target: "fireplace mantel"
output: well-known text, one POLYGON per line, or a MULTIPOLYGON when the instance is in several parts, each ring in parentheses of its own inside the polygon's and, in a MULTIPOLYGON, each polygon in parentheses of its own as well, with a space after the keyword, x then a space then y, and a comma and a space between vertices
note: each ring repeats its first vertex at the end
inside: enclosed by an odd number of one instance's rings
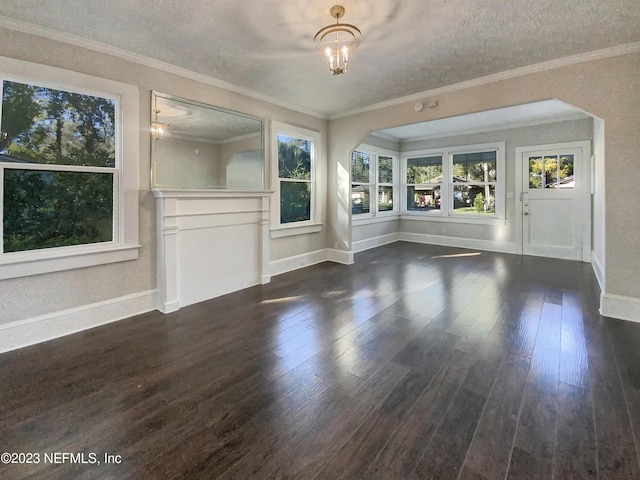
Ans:
POLYGON ((196 190, 153 189, 157 207, 157 235, 158 239, 157 266, 159 309, 166 314, 182 307, 255 285, 269 283, 269 201, 272 191, 196 190))

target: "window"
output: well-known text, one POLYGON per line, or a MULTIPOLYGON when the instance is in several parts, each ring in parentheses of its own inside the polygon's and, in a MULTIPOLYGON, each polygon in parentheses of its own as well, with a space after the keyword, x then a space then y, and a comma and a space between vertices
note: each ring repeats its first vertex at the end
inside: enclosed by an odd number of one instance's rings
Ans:
POLYGON ((393 213, 397 210, 394 205, 396 185, 395 174, 397 157, 389 154, 370 151, 363 149, 352 152, 351 167, 351 202, 353 215, 368 214, 372 216, 387 212, 393 213))
POLYGON ((496 151, 458 154, 452 155, 452 193, 453 213, 478 214, 495 214, 495 205, 497 177, 497 166, 496 151))
POLYGON ((2 252, 6 253, 114 241, 114 193, 117 189, 115 114, 116 100, 5 80, 2 84, 2 112, 0 123, 3 138, 0 153, 0 167, 2 174, 3 210, 3 233, 2 252))
POLYGON ((436 156, 407 158, 406 174, 407 192, 407 210, 418 211, 429 211, 440 210, 441 206, 441 194, 443 174, 442 165, 442 155, 436 156))
POLYGON ((312 188, 311 167, 312 140, 299 138, 278 134, 278 172, 280 188, 280 222, 283 224, 295 222, 309 221, 311 217, 311 192, 312 188))
POLYGON ((283 230, 279 233, 272 232, 272 236, 278 236, 319 231, 320 209, 318 178, 316 168, 320 138, 320 133, 273 122, 272 160, 275 168, 274 177, 278 179, 275 188, 277 195, 277 201, 272 202, 272 230, 283 230))
POLYGON ((545 188, 558 189, 575 188, 574 169, 574 154, 568 154, 566 155, 549 155, 544 157, 531 157, 529 160, 529 189, 540 189, 545 188))
POLYGON ((138 255, 138 147, 139 125, 138 88, 120 83, 12 59, 0 58, 0 213, 1 217, 0 279, 10 278, 135 259, 138 255), (132 134, 123 135, 125 130, 132 134))
POLYGON ((369 153, 353 151, 352 154, 352 191, 351 195, 352 207, 352 214, 357 215, 371 212, 371 161, 369 153))
POLYGON ((504 218, 504 143, 445 148, 438 151, 423 151, 404 154, 403 166, 405 170, 406 194, 406 212, 410 213, 419 212, 428 216, 443 218, 504 218))
POLYGON ((377 164, 378 168, 378 201, 377 208, 379 212, 394 210, 393 200, 394 186, 393 168, 394 160, 392 157, 386 156, 378 156, 378 160, 377 164))

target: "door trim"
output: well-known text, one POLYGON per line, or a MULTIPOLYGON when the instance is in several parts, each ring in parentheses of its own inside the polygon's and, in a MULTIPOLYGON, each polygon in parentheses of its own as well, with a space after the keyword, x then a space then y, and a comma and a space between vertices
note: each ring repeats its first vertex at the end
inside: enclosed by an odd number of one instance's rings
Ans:
POLYGON ((591 219, 592 203, 591 199, 592 189, 592 182, 591 141, 577 141, 561 143, 516 147, 515 152, 515 233, 516 249, 519 254, 523 254, 523 192, 523 154, 530 152, 537 152, 543 150, 576 149, 582 149, 582 159, 581 178, 577 179, 583 184, 581 201, 583 206, 582 211, 582 262, 591 263, 591 232, 592 228, 591 219))

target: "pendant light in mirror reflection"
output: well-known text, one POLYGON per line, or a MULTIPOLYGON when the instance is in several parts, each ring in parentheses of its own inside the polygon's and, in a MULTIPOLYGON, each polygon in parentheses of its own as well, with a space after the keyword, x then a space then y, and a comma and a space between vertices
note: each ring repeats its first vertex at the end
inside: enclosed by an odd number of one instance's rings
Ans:
POLYGON ((152 138, 159 140, 163 139, 168 129, 169 125, 164 123, 158 122, 158 115, 162 112, 158 109, 154 109, 155 118, 151 125, 151 132, 152 138))

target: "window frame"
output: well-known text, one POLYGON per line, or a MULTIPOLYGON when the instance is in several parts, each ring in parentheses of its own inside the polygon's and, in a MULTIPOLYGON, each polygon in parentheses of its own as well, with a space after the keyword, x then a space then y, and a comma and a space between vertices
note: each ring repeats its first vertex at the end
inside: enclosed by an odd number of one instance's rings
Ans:
POLYGON ((426 154, 421 153, 419 151, 414 154, 407 152, 409 154, 403 156, 402 164, 403 164, 402 174, 403 190, 403 195, 402 212, 405 213, 416 214, 430 216, 442 216, 442 203, 440 209, 433 209, 421 212, 417 210, 409 210, 407 206, 408 198, 408 187, 413 186, 415 191, 416 183, 408 183, 407 178, 408 164, 408 160, 416 158, 421 158, 440 157, 441 163, 443 182, 439 184, 435 183, 430 183, 422 184, 434 187, 440 186, 440 196, 441 202, 444 195, 444 187, 446 175, 445 171, 446 155, 441 151, 432 151, 426 154))
MULTIPOLYGON (((113 173, 114 180, 113 217, 113 236, 111 241, 68 246, 55 247, 4 253, 0 247, 0 280, 137 259, 140 246, 138 242, 139 138, 139 93, 137 87, 80 73, 14 59, 0 58, 0 81, 11 81, 106 98, 115 100, 116 105, 115 118, 115 167, 86 167, 51 164, 17 164, 9 162, 0 162, 0 217, 3 207, 4 169, 113 173)), ((2 222, 0 222, 0 235, 2 235, 2 222)))
POLYGON ((363 149, 356 149, 351 152, 350 167, 351 187, 350 185, 351 201, 352 202, 351 209, 351 215, 357 218, 363 218, 375 216, 377 202, 373 202, 377 195, 373 193, 375 182, 371 182, 375 172, 377 176, 377 170, 375 167, 376 163, 374 154, 363 149), (369 163, 368 174, 369 172, 369 177, 368 182, 356 181, 353 177, 353 168, 354 156, 357 154, 367 155, 369 163), (367 212, 357 213, 354 214, 353 209, 353 196, 354 186, 360 186, 369 191, 369 209, 367 212))
POLYGON ((396 215, 398 210, 397 205, 397 174, 398 156, 389 154, 378 153, 376 156, 376 184, 375 189, 376 201, 375 199, 376 214, 381 216, 388 215, 396 215), (392 178, 392 182, 382 182, 380 178, 380 157, 391 158, 392 178), (379 196, 381 187, 392 187, 392 209, 388 210, 380 210, 380 201, 379 196))
POLYGON ((505 219, 505 190, 506 186, 505 169, 505 142, 493 142, 481 144, 475 144, 425 149, 403 152, 401 158, 401 173, 402 207, 401 214, 403 218, 412 219, 418 219, 464 223, 489 223, 497 220, 501 221, 505 219), (495 214, 455 213, 453 202, 453 193, 455 185, 476 184, 485 182, 477 182, 453 183, 453 155, 486 152, 488 151, 496 151, 496 159, 495 204, 495 214), (411 158, 435 156, 442 156, 443 181, 441 185, 441 209, 422 212, 407 209, 407 178, 407 160, 411 158))
POLYGON ((354 184, 361 185, 369 185, 370 211, 367 213, 353 214, 352 207, 350 211, 353 225, 368 223, 379 221, 386 221, 392 218, 396 218, 400 212, 398 205, 399 197, 399 160, 400 156, 399 152, 375 147, 363 144, 352 150, 349 163, 350 191, 350 199, 352 193, 354 184), (369 183, 359 182, 354 182, 352 178, 353 174, 352 166, 354 152, 367 153, 370 159, 369 174, 369 183), (378 202, 379 188, 382 186, 392 186, 393 209, 380 211, 378 202), (379 167, 379 157, 389 157, 392 161, 392 183, 380 182, 379 167))
POLYGON ((321 177, 319 168, 322 136, 320 132, 279 122, 271 121, 270 149, 271 155, 270 167, 273 195, 270 204, 270 238, 277 238, 294 235, 319 232, 322 228, 321 217, 322 213, 321 204, 321 177), (310 180, 304 182, 310 184, 311 191, 310 196, 310 219, 298 222, 281 223, 281 212, 280 201, 281 189, 281 180, 288 181, 279 177, 278 135, 283 135, 311 141, 310 180))

